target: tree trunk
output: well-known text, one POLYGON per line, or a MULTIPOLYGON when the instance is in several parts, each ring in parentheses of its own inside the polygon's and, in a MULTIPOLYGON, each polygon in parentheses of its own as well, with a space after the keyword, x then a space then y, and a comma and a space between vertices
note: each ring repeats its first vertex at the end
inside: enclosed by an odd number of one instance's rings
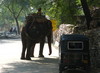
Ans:
POLYGON ((16 23, 17 27, 17 34, 20 34, 20 30, 19 25, 17 18, 15 18, 16 23))
POLYGON ((81 0, 81 2, 83 9, 86 19, 87 23, 87 27, 89 30, 90 24, 90 23, 92 19, 89 8, 87 4, 87 1, 85 0, 81 0))

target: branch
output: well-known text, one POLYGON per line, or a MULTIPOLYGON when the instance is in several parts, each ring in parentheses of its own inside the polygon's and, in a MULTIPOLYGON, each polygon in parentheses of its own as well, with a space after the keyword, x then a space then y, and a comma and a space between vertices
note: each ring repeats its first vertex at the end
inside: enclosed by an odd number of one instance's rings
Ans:
POLYGON ((19 12, 17 16, 15 17, 18 18, 20 14, 24 7, 22 7, 19 12))
POLYGON ((12 11, 9 6, 5 6, 7 9, 8 7, 8 9, 14 17, 15 18, 16 17, 14 11, 12 7, 12 11))
POLYGON ((9 6, 6 6, 4 7, 8 8, 8 9, 13 15, 13 12, 10 8, 9 6))

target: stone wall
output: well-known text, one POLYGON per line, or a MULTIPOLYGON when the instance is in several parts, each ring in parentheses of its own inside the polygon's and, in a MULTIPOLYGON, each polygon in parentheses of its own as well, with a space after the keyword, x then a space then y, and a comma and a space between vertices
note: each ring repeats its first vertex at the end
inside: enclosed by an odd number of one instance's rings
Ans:
POLYGON ((89 44, 90 42, 89 46, 90 50, 91 62, 91 67, 94 68, 100 67, 100 28, 90 29, 92 30, 86 30, 86 28, 84 27, 81 28, 80 26, 79 29, 77 27, 77 31, 75 27, 74 30, 72 25, 69 29, 69 26, 65 25, 61 25, 61 27, 59 27, 59 29, 54 32, 54 37, 53 35, 54 38, 55 43, 54 41, 54 43, 58 48, 59 44, 60 36, 63 34, 81 34, 86 35, 89 39, 89 44), (84 30, 86 31, 81 31, 84 30))
POLYGON ((89 39, 89 44, 90 42, 89 46, 90 50, 91 62, 91 66, 95 68, 98 67, 100 67, 100 28, 98 27, 99 28, 89 29, 91 30, 86 30, 82 32, 82 28, 81 30, 73 30, 75 31, 74 34, 81 34, 86 35, 89 39), (78 33, 75 32, 78 31, 78 33))
POLYGON ((58 29, 53 32, 53 40, 59 42, 60 38, 61 35, 64 34, 72 34, 73 32, 74 26, 71 24, 61 24, 58 29))
POLYGON ((88 36, 88 37, 90 41, 89 40, 90 46, 89 44, 90 49, 91 61, 91 66, 95 68, 96 67, 100 67, 100 9, 96 9, 94 12, 93 14, 92 12, 92 20, 90 24, 90 29, 88 30, 85 25, 81 26, 79 26, 75 27, 73 33, 76 34, 83 34, 87 36, 88 36))
POLYGON ((89 30, 83 33, 85 34, 85 35, 89 37, 90 43, 90 48, 91 62, 93 67, 100 67, 100 28, 94 28, 96 29, 89 30))
POLYGON ((58 42, 57 45, 58 47, 59 43, 60 37, 62 34, 81 34, 86 35, 89 39, 90 46, 89 44, 90 49, 91 63, 91 67, 95 68, 100 67, 100 12, 99 14, 100 10, 100 9, 95 10, 97 11, 93 11, 97 13, 93 13, 92 17, 93 19, 90 24, 90 29, 88 30, 86 26, 87 25, 74 26, 70 24, 62 24, 58 27, 60 28, 58 29, 55 31, 54 31, 53 35, 54 41, 58 42))

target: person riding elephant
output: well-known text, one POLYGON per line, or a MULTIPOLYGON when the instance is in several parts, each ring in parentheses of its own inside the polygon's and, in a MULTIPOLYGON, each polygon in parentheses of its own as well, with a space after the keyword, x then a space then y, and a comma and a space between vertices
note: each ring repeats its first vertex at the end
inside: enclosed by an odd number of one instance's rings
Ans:
POLYGON ((38 12, 37 13, 38 15, 42 15, 42 13, 41 8, 38 8, 38 12))

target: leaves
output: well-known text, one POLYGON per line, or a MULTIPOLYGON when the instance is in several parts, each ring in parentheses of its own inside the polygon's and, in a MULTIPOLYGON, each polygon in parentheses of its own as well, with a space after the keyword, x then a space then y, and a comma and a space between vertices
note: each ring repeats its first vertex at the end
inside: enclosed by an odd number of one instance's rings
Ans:
MULTIPOLYGON (((0 2, 0 3, 9 8, 11 9, 9 10, 17 16, 19 16, 19 13, 21 9, 23 10, 21 14, 21 16, 27 15, 29 13, 33 12, 37 12, 37 9, 41 7, 42 8, 42 12, 49 16, 50 16, 51 19, 55 19, 60 23, 58 24, 65 23, 69 23, 74 24, 76 20, 74 17, 74 16, 79 15, 77 16, 82 15, 84 15, 81 4, 80 0, 2 0, 2 2, 0 2)), ((92 9, 94 7, 100 7, 100 0, 87 0, 88 2, 89 7, 92 9)))

